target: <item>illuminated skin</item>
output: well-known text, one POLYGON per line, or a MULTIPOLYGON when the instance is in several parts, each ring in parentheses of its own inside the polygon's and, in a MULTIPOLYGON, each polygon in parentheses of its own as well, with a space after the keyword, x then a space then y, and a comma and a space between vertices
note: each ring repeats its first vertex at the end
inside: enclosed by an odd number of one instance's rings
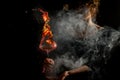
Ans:
POLYGON ((47 76, 47 72, 48 73, 52 71, 52 69, 55 69, 53 67, 55 63, 54 64, 54 60, 50 58, 46 58, 44 61, 43 67, 43 71, 41 72, 45 73, 46 80, 59 80, 57 78, 52 76, 51 78, 51 76, 47 76))
POLYGON ((54 60, 50 58, 46 58, 44 61, 43 67, 43 71, 41 72, 45 73, 51 71, 51 69, 52 69, 54 64, 54 60))
MULTIPOLYGON (((67 71, 66 71, 59 76, 58 78, 50 77, 46 76, 47 79, 50 80, 65 80, 66 77, 71 75, 74 74, 80 73, 83 72, 87 72, 91 70, 87 65, 84 65, 78 68, 67 71)), ((54 64, 55 66, 54 60, 50 58, 46 58, 44 61, 43 69, 43 73, 45 73, 50 72, 53 68, 54 64)))
POLYGON ((75 74, 83 72, 87 72, 91 70, 87 65, 84 65, 80 67, 72 70, 66 71, 62 74, 60 75, 59 80, 65 80, 66 77, 71 75, 74 74, 75 74))
POLYGON ((85 20, 87 21, 89 26, 91 26, 95 25, 97 29, 102 29, 104 28, 96 24, 92 21, 93 19, 94 18, 95 18, 98 11, 99 1, 100 0, 93 0, 93 3, 92 4, 88 4, 87 2, 86 6, 88 10, 88 11, 85 16, 85 20))
POLYGON ((54 60, 50 58, 46 58, 44 61, 44 63, 54 65, 54 60))

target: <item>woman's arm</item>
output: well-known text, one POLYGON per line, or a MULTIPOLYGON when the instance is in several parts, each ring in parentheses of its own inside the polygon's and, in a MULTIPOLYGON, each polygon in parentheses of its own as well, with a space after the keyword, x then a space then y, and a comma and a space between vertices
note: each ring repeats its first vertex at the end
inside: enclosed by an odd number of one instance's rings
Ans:
POLYGON ((65 71, 61 76, 60 74, 59 80, 64 80, 67 76, 78 73, 83 72, 84 72, 92 70, 86 65, 84 65, 78 68, 67 71, 65 71))

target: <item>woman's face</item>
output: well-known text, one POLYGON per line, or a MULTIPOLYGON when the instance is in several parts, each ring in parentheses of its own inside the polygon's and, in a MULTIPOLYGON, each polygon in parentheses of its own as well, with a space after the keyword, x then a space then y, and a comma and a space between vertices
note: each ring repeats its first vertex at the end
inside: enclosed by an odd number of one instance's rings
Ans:
POLYGON ((55 62, 54 64, 54 60, 50 58, 45 58, 43 65, 43 74, 44 72, 47 79, 48 80, 57 80, 53 77, 55 76, 50 76, 54 68, 53 69, 55 62))
POLYGON ((46 58, 44 61, 45 64, 54 65, 54 60, 50 58, 46 58))

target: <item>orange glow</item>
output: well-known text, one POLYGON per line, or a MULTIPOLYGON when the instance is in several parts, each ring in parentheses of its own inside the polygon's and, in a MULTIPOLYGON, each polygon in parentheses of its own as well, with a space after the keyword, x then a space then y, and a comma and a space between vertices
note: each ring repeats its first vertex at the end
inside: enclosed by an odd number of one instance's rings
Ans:
POLYGON ((101 0, 93 0, 93 1, 92 5, 91 3, 87 3, 86 6, 88 10, 88 11, 85 15, 85 19, 88 23, 89 26, 91 26, 95 25, 97 29, 102 29, 104 28, 94 23, 93 20, 95 18, 98 11, 99 1, 101 0))
POLYGON ((44 22, 51 20, 50 19, 48 15, 48 12, 43 11, 42 9, 38 8, 38 12, 39 11, 43 13, 42 17, 43 17, 44 22))
POLYGON ((53 38, 52 30, 51 32, 50 25, 47 23, 51 20, 50 19, 48 15, 48 12, 43 11, 42 9, 38 9, 38 11, 42 12, 44 14, 42 15, 44 22, 45 22, 43 27, 42 38, 40 42, 39 48, 43 51, 45 51, 47 54, 51 51, 55 49, 56 49, 57 45, 55 41, 54 42, 52 38, 53 38))

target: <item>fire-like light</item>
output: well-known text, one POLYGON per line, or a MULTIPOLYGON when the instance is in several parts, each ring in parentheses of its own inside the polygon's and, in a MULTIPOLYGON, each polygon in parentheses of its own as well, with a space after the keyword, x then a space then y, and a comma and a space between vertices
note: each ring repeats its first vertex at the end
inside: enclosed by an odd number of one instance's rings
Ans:
POLYGON ((55 41, 53 40, 53 36, 52 32, 50 28, 50 25, 47 23, 51 20, 50 19, 48 15, 48 12, 44 11, 43 10, 39 8, 38 11, 42 12, 44 14, 42 15, 44 22, 45 22, 43 27, 42 38, 40 42, 39 47, 41 50, 46 52, 47 54, 51 51, 55 49, 56 49, 57 45, 55 41))
POLYGON ((91 26, 95 25, 97 29, 102 29, 104 28, 94 23, 93 20, 95 18, 98 11, 99 1, 101 0, 93 0, 92 5, 91 3, 87 3, 86 6, 88 10, 85 16, 85 20, 87 21, 89 26, 91 26))

